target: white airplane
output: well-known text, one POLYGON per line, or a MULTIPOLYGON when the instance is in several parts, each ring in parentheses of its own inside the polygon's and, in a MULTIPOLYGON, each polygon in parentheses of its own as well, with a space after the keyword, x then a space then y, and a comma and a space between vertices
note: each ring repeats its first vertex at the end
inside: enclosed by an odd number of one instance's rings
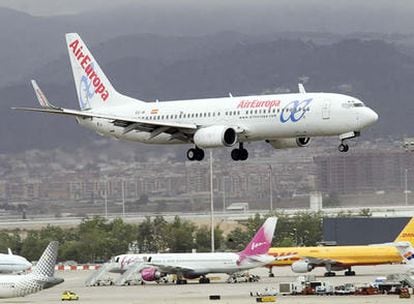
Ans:
POLYGON ((98 134, 115 138, 152 144, 195 144, 187 152, 187 159, 201 161, 204 157, 204 148, 227 147, 238 145, 231 153, 232 160, 246 160, 249 155, 243 144, 258 141, 266 141, 275 149, 302 147, 309 145, 311 137, 330 136, 340 136, 339 152, 347 152, 349 147, 345 141, 360 135, 361 130, 377 122, 378 115, 358 99, 347 95, 328 93, 307 93, 300 83, 298 94, 288 94, 249 96, 232 96, 221 98, 215 98, 158 102, 146 102, 120 94, 115 90, 78 34, 68 33, 66 38, 77 94, 81 111, 56 107, 50 103, 34 81, 32 81, 41 108, 14 107, 14 109, 60 114, 75 117, 79 124, 96 131, 98 134))
MULTIPOLYGON (((139 273, 143 281, 157 281, 168 274, 177 274, 177 284, 183 284, 187 283, 186 279, 200 278, 199 283, 208 283, 211 281, 205 276, 210 273, 226 273, 230 275, 250 269, 264 266, 275 260, 275 257, 268 255, 267 253, 271 245, 277 221, 276 217, 269 217, 264 223, 244 250, 237 253, 173 253, 145 254, 127 254, 119 255, 113 258, 111 272, 119 272, 124 273, 132 268, 139 273)), ((278 259, 290 258, 282 256, 278 259)))
POLYGON ((9 273, 20 272, 28 270, 32 267, 32 265, 27 259, 23 257, 18 255, 14 255, 10 249, 9 247, 8 249, 8 254, 6 254, 0 253, 0 273, 9 273))
POLYGON ((54 270, 56 262, 58 249, 58 242, 52 241, 46 248, 34 269, 31 273, 22 275, 4 275, 0 276, 0 298, 22 297, 32 293, 35 293, 43 289, 52 287, 63 282, 63 279, 54 277, 54 270))

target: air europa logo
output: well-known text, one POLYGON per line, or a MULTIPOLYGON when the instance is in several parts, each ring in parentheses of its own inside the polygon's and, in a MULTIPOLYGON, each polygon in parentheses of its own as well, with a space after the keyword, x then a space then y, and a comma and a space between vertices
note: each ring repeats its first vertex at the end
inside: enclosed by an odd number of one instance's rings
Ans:
POLYGON ((312 100, 312 98, 304 100, 300 101, 301 100, 295 100, 287 104, 282 110, 280 117, 280 122, 285 123, 289 121, 290 120, 292 122, 296 122, 302 119, 305 115, 306 111, 308 111, 308 107, 312 100))
MULTIPOLYGON (((82 77, 81 81, 81 85, 85 86, 86 94, 86 101, 82 100, 81 102, 81 106, 86 105, 88 100, 93 97, 94 94, 99 94, 102 100, 106 101, 109 96, 109 93, 105 85, 101 80, 94 68, 94 64, 89 56, 82 51, 83 47, 80 43, 78 39, 77 39, 69 44, 69 46, 72 50, 72 52, 78 62, 85 73, 87 77, 82 77), (94 90, 90 90, 92 85, 94 90)), ((82 96, 82 94, 79 95, 82 96)))

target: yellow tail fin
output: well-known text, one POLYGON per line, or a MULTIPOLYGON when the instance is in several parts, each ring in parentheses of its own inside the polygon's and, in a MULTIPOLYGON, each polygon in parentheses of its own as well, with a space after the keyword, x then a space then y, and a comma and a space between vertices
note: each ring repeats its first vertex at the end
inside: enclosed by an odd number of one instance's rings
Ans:
POLYGON ((414 217, 410 219, 410 220, 395 240, 394 242, 398 242, 407 241, 411 243, 412 244, 414 244, 414 217))

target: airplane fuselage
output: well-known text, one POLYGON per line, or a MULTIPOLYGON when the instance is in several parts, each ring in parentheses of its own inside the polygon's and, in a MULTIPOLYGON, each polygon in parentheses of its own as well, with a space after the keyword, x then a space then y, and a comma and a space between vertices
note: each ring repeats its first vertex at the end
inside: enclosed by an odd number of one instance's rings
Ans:
MULTIPOLYGON (((129 105, 106 108, 99 108, 99 114, 112 114, 116 112, 118 116, 156 121, 184 123, 192 123, 202 127, 217 125, 227 126, 242 130, 239 135, 238 142, 246 142, 286 138, 331 136, 360 130, 376 121, 377 115, 356 98, 345 95, 329 93, 300 93, 298 94, 268 95, 216 98, 146 103, 138 102, 135 108, 129 105)), ((80 124, 93 130, 102 135, 115 137, 121 139, 153 144, 173 144, 186 143, 185 141, 176 139, 168 133, 161 133, 155 137, 148 132, 136 130, 125 134, 123 125, 117 126, 105 119, 95 118, 78 119, 80 124)))
POLYGON ((114 266, 111 271, 114 272, 123 272, 128 270, 133 265, 137 263, 148 264, 148 266, 155 265, 168 265, 168 267, 175 268, 191 269, 191 271, 181 270, 183 271, 171 271, 171 273, 176 272, 185 276, 192 276, 196 277, 200 275, 211 273, 224 273, 231 274, 237 272, 262 266, 267 263, 241 258, 239 254, 235 253, 175 253, 171 254, 165 253, 159 254, 131 254, 121 255, 116 257, 114 266))

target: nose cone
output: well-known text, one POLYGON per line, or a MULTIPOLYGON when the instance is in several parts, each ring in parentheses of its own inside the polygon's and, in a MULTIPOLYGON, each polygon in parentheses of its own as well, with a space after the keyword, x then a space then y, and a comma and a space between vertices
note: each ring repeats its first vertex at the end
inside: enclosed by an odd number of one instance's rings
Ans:
POLYGON ((32 263, 30 263, 30 262, 26 260, 25 263, 25 268, 26 266, 25 270, 30 269, 32 267, 32 263))
POLYGON ((372 125, 377 121, 379 116, 378 115, 376 112, 369 108, 365 108, 363 113, 361 113, 360 119, 363 127, 367 127, 372 125))

